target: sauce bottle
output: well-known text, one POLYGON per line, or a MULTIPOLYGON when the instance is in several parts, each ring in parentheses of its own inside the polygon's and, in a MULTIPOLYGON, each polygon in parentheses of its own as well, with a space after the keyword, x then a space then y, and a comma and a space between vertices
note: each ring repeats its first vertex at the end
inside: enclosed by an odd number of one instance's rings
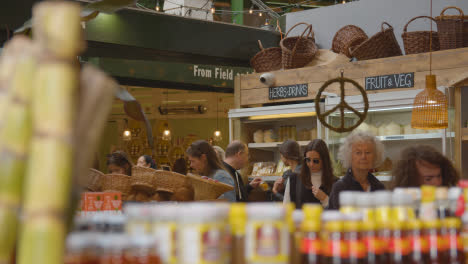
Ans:
POLYGON ((423 185, 422 187, 421 185, 421 204, 419 214, 419 218, 424 221, 427 220, 432 220, 437 219, 436 198, 436 187, 434 186, 423 185))
POLYGON ((410 262, 408 263, 415 264, 421 264, 428 263, 429 251, 429 244, 426 236, 422 234, 423 226, 422 221, 418 219, 413 219, 407 222, 408 230, 408 235, 410 246, 411 253, 410 254, 410 262))
POLYGON ((343 191, 339 193, 340 212, 345 214, 357 211, 355 200, 359 192, 351 191, 343 191))
POLYGON ((429 250, 428 255, 428 263, 435 264, 440 264, 444 263, 444 249, 442 248, 441 237, 440 228, 441 230, 441 224, 440 220, 436 219, 434 220, 429 220, 423 221, 423 228, 424 226, 423 232, 427 239, 428 243, 429 250))
POLYGON ((231 205, 229 216, 229 222, 231 229, 232 245, 231 264, 245 264, 245 227, 247 219, 246 206, 244 203, 235 203, 231 205))
POLYGON ((295 204, 293 203, 288 203, 285 205, 286 209, 286 221, 288 226, 289 232, 289 249, 290 255, 289 260, 289 264, 298 264, 300 260, 300 254, 298 248, 298 243, 296 243, 296 236, 295 238, 296 230, 293 215, 295 208, 295 204))
POLYGON ((437 187, 436 190, 436 202, 437 214, 440 220, 451 216, 450 212, 448 194, 448 188, 446 187, 437 187))
POLYGON ((320 236, 322 206, 320 205, 305 204, 303 207, 304 219, 301 225, 302 237, 300 250, 301 254, 301 264, 319 264, 323 263, 322 252, 322 242, 320 236))
POLYGON ((412 196, 403 189, 399 187, 399 189, 394 190, 392 196, 392 200, 393 208, 392 217, 394 220, 403 221, 407 221, 411 219, 415 219, 415 213, 412 206, 413 200, 412 196))
POLYGON ((343 226, 343 216, 338 212, 328 211, 323 214, 323 218, 325 227, 325 232, 323 237, 325 241, 324 246, 324 259, 323 263, 332 264, 343 264, 347 263, 349 252, 348 246, 344 239, 343 226))
POLYGON ((128 264, 161 264, 161 261, 157 252, 155 244, 156 242, 153 236, 147 235, 137 235, 132 237, 128 253, 128 264))
POLYGON ((383 249, 382 244, 379 239, 377 229, 377 225, 374 219, 364 220, 361 225, 362 232, 362 238, 367 250, 366 263, 371 264, 384 263, 383 253, 383 249))
POLYGON ((408 239, 404 221, 395 220, 390 222, 391 236, 389 246, 389 251, 390 263, 395 264, 404 264, 409 263, 410 257, 410 244, 408 239))
POLYGON ((177 226, 176 224, 177 218, 177 205, 173 204, 168 204, 160 203, 152 206, 150 210, 152 219, 151 224, 151 232, 152 236, 156 239, 156 244, 159 255, 163 264, 177 264, 175 249, 175 234, 177 226))
POLYGON ((361 212, 363 219, 363 221, 374 221, 375 219, 375 206, 372 193, 364 192, 358 192, 356 198, 356 208, 357 206, 359 212, 361 212))
POLYGON ((391 229, 392 213, 391 205, 392 197, 392 193, 389 191, 376 191, 373 195, 376 206, 375 216, 378 230, 379 241, 382 247, 381 259, 382 263, 390 263, 390 256, 389 245, 392 235, 391 229))
POLYGON ((352 264, 365 264, 367 259, 367 249, 361 234, 362 224, 361 226, 362 216, 360 213, 356 212, 354 213, 350 213, 345 216, 346 220, 344 222, 344 237, 349 249, 348 259, 347 263, 352 264))
POLYGON ((454 217, 450 217, 442 220, 442 225, 445 230, 445 240, 447 244, 446 257, 446 263, 457 264, 465 264, 465 256, 463 250, 463 246, 460 235, 461 222, 460 219, 454 217))

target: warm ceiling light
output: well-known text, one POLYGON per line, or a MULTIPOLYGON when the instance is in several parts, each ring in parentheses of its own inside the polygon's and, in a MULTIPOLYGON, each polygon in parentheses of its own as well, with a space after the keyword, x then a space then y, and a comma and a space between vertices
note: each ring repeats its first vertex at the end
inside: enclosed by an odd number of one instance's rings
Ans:
POLYGON ((252 116, 247 119, 251 120, 255 120, 274 119, 286 118, 301 117, 309 117, 314 116, 317 114, 314 112, 304 112, 302 113, 294 113, 276 114, 266 115, 252 116))

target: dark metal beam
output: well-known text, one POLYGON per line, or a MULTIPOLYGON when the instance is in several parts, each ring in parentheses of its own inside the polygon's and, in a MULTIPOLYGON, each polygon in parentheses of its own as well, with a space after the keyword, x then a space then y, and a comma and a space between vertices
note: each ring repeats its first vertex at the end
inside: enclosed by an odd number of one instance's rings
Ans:
POLYGON ((112 76, 117 80, 119 84, 124 85, 136 86, 147 87, 153 87, 184 90, 196 91, 211 92, 230 93, 234 93, 234 89, 231 87, 217 87, 204 85, 192 84, 178 82, 174 82, 155 80, 135 78, 112 76))

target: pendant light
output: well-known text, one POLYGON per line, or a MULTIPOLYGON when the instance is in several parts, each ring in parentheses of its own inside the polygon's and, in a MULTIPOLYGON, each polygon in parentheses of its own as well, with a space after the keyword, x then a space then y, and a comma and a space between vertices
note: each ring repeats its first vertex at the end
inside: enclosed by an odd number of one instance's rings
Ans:
MULTIPOLYGON (((164 126, 164 130, 162 136, 162 140, 166 141, 170 141, 171 139, 171 132, 168 125, 168 117, 166 114, 166 118, 164 126)), ((166 109, 168 109, 168 89, 166 89, 166 109)))
POLYGON ((219 103, 218 94, 216 94, 216 130, 214 131, 213 140, 213 141, 217 142, 222 140, 221 130, 220 132, 219 128, 219 120, 218 116, 219 112, 219 103))
MULTIPOLYGON (((426 75, 426 86, 424 90, 416 95, 413 105, 412 117, 411 124, 412 128, 421 129, 444 129, 448 127, 448 105, 446 95, 437 89, 436 82, 436 76, 432 74, 432 24, 431 22, 430 37, 430 54, 429 67, 430 71, 429 75, 426 75)), ((432 0, 430 1, 430 14, 432 18, 432 0)))
POLYGON ((124 119, 125 125, 123 132, 123 140, 126 141, 130 141, 132 136, 131 130, 128 127, 128 120, 126 119, 124 119))

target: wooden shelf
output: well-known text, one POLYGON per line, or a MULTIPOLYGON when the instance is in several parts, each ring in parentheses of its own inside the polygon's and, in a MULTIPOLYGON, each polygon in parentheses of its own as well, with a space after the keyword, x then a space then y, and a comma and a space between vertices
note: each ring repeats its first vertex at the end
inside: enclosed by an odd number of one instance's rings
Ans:
MULTIPOLYGON (((379 139, 384 142, 389 141, 396 141, 417 140, 438 139, 442 139, 443 135, 443 133, 426 133, 422 134, 416 134, 398 135, 378 136, 376 137, 379 139)), ((344 142, 344 137, 339 140, 330 141, 327 143, 332 144, 340 144, 344 142)), ((447 136, 448 137, 454 137, 456 133, 452 132, 449 132, 447 136)))

